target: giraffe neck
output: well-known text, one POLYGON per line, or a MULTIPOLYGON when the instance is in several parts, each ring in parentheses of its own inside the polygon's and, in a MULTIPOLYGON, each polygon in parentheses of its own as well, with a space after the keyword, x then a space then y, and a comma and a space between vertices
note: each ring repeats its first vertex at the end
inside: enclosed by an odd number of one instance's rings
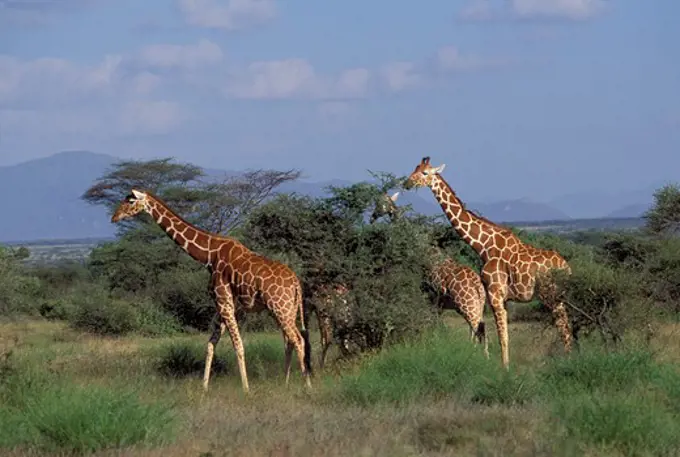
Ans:
POLYGON ((500 227, 496 226, 489 221, 485 220, 466 210, 462 201, 458 198, 453 190, 443 178, 436 174, 430 187, 434 195, 448 219, 459 236, 478 253, 484 262, 488 261, 495 242, 495 232, 500 231, 500 227))
POLYGON ((162 202, 156 199, 152 199, 147 210, 151 216, 170 238, 194 259, 199 262, 205 265, 209 265, 212 261, 210 251, 210 243, 213 236, 209 233, 194 226, 186 221, 171 210, 162 202))

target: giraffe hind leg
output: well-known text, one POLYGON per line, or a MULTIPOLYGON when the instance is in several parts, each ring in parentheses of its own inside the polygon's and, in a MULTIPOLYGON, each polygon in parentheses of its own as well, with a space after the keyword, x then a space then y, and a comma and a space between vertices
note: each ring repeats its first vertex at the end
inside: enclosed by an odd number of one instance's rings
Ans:
POLYGON ((208 386, 213 358, 214 354, 214 350, 225 330, 226 326, 219 313, 216 312, 211 323, 211 335, 208 342, 206 352, 206 356, 203 379, 203 384, 204 390, 208 391, 208 386))

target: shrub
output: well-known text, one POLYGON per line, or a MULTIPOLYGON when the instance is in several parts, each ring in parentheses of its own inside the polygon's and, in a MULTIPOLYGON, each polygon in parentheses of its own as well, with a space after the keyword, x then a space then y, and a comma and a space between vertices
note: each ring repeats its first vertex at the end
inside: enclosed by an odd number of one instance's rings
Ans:
POLYGON ((65 300, 70 300, 68 317, 72 326, 77 329, 101 335, 121 336, 133 332, 151 335, 158 335, 169 334, 180 330, 180 326, 175 318, 144 297, 129 296, 125 297, 116 297, 111 295, 104 286, 99 283, 93 283, 74 290, 65 300))
POLYGON ((40 280, 27 274, 24 267, 19 262, 12 251, 0 245, 0 314, 4 315, 19 314, 37 314, 36 298, 37 300, 40 290, 40 280))
POLYGON ((559 299, 566 303, 572 324, 575 340, 579 338, 582 332, 586 335, 596 330, 605 342, 619 343, 627 332, 639 332, 647 329, 651 318, 649 301, 642 292, 640 276, 623 269, 615 269, 591 260, 577 259, 571 262, 572 273, 568 276, 562 272, 554 272, 553 279, 558 283, 559 299))

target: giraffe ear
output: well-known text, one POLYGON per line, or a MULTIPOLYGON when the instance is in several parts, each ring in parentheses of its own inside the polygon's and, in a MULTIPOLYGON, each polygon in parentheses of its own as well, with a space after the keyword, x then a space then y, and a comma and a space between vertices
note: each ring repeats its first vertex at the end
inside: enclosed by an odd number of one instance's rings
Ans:
POLYGON ((396 202, 397 199, 400 193, 400 192, 396 191, 398 192, 396 192, 389 198, 393 201, 391 202, 396 202))
POLYGON ((139 191, 133 189, 131 192, 137 200, 143 200, 146 196, 147 195, 139 191))
POLYGON ((443 164, 438 167, 432 169, 432 172, 435 173, 439 174, 444 170, 446 165, 444 164, 443 164))

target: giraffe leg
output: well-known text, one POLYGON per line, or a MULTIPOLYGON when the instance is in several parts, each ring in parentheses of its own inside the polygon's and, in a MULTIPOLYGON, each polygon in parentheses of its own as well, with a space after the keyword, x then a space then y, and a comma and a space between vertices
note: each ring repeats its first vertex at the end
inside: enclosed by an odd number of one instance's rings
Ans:
POLYGON ((486 334, 485 323, 484 321, 480 321, 477 328, 476 333, 479 343, 483 345, 486 358, 488 359, 490 358, 488 346, 488 338, 486 334))
POLYGON ((332 325, 330 321, 330 317, 319 311, 317 311, 317 316, 318 324, 320 332, 320 337, 322 349, 320 356, 320 368, 323 369, 325 362, 327 352, 331 344, 332 330, 332 325))
POLYGON ((225 324, 222 320, 219 313, 216 312, 211 323, 211 336, 209 339, 207 346, 203 380, 203 384, 204 390, 208 390, 209 379, 214 352, 215 348, 226 328, 225 324))
POLYGON ((242 383, 242 388, 245 393, 249 393, 249 386, 245 362, 244 347, 237 324, 235 315, 232 310, 231 315, 223 316, 223 319, 229 332, 234 350, 236 354, 239 371, 242 383))
POLYGON ((285 332, 283 332, 285 356, 284 368, 285 376, 285 383, 288 387, 290 377, 292 358, 292 354, 294 347, 288 337, 287 337, 285 332))
POLYGON ((300 366, 301 371, 305 380, 306 385, 311 388, 311 384, 310 375, 307 371, 304 360, 304 339, 294 323, 283 326, 283 330, 288 340, 288 343, 286 347, 286 351, 291 350, 288 348, 294 348, 296 352, 300 366))

